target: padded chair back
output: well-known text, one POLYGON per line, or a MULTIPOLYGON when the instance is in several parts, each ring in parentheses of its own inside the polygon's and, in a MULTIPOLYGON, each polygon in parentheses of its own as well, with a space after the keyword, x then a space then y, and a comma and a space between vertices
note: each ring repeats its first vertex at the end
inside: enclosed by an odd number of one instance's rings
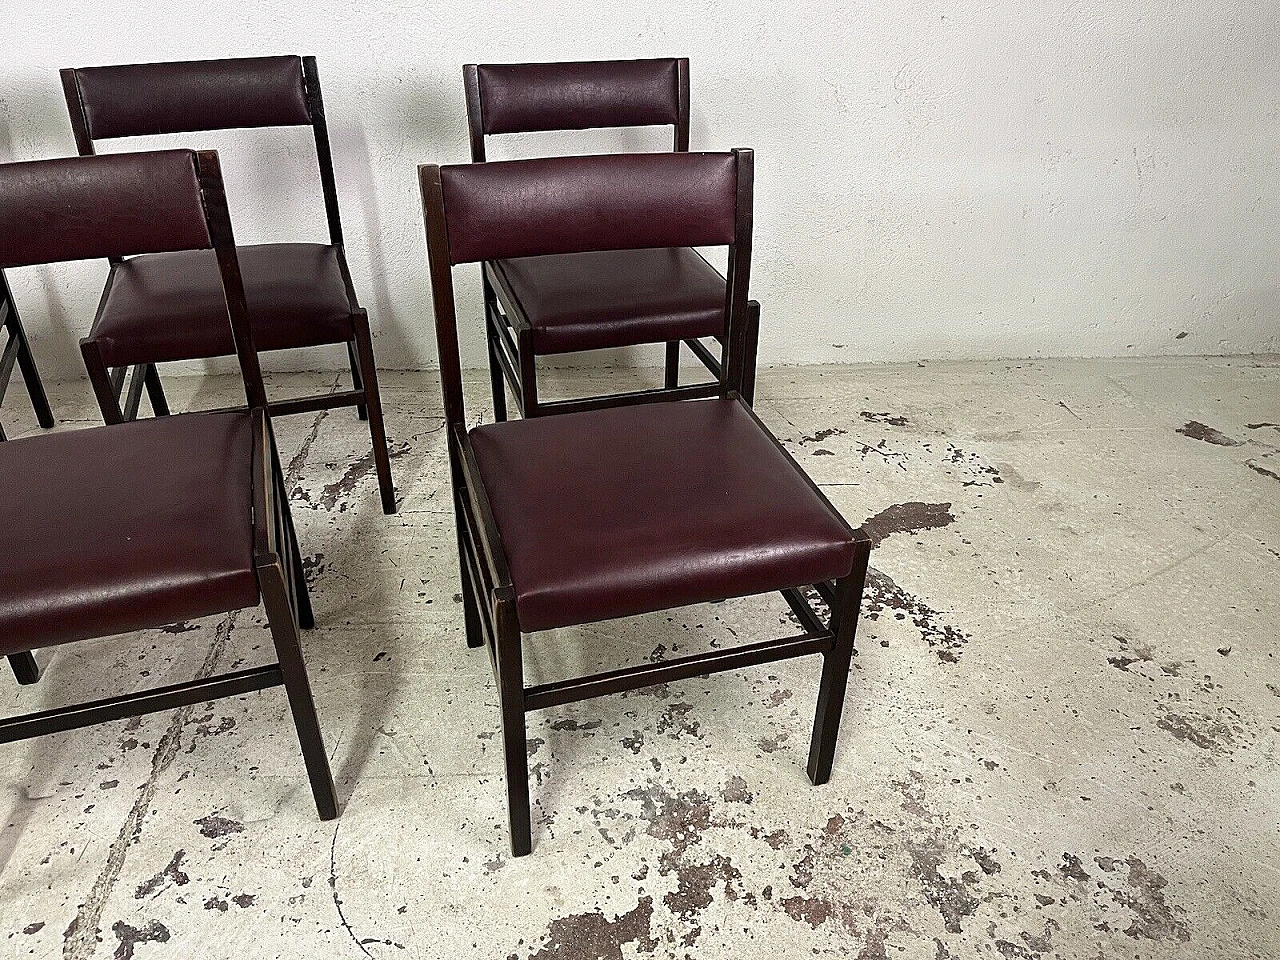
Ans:
POLYGON ((192 250, 215 250, 221 272, 233 335, 250 405, 265 406, 265 391, 253 341, 220 170, 216 153, 172 150, 0 164, 0 269, 76 260, 192 250))
POLYGON ((62 69, 61 78, 79 154, 95 154, 94 140, 232 129, 309 125, 313 128, 332 244, 341 245, 342 239, 330 146, 315 57, 278 56, 62 69))
POLYGON ((689 102, 689 62, 687 58, 524 64, 468 64, 463 68, 473 162, 485 160, 484 135, 493 134, 654 125, 673 125, 675 151, 688 150, 689 102))
POLYGON ((752 225, 753 152, 739 148, 730 153, 626 154, 552 158, 419 168, 427 230, 437 332, 447 417, 451 424, 463 422, 460 367, 451 268, 456 264, 514 257, 660 247, 728 246, 727 307, 730 362, 724 365, 722 392, 742 389, 752 225))

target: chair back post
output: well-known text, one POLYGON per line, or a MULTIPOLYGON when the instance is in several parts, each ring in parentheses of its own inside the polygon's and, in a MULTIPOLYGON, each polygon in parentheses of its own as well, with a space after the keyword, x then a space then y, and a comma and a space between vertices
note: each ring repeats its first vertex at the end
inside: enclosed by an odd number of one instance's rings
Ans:
POLYGON ((432 164, 419 166, 419 179, 425 220, 441 383, 445 409, 446 429, 452 450, 455 428, 465 428, 465 414, 451 258, 439 166, 432 164))
POLYGON ((95 149, 89 130, 85 107, 78 83, 77 72, 74 68, 64 68, 59 72, 78 153, 82 156, 94 155, 95 149))
POLYGON ((690 96, 689 58, 677 59, 677 120, 674 126, 674 152, 685 152, 689 151, 690 96))
POLYGON ((732 152, 736 160, 735 238, 728 252, 726 292, 727 333, 722 354, 722 369, 721 384, 722 394, 733 392, 744 394, 749 354, 749 338, 748 297, 752 248, 754 153, 750 148, 735 148, 732 152))
POLYGON ((248 404, 251 408, 266 408, 267 401, 262 373, 254 341, 219 161, 216 151, 201 151, 196 154, 196 166, 211 244, 216 256, 223 285, 236 353, 245 387, 248 404))
POLYGON ((466 64, 463 68, 465 99, 467 114, 471 158, 471 162, 485 162, 486 158, 480 90, 478 64, 466 64))
POLYGON ((343 246, 343 240, 336 184, 326 118, 318 74, 317 60, 313 55, 302 58, 305 93, 312 126, 331 242, 335 246, 343 246))

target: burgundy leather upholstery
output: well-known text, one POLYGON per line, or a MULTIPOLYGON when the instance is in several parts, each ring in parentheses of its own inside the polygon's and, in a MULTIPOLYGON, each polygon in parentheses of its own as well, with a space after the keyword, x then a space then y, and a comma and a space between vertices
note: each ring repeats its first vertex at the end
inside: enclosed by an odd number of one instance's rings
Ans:
POLYGON ((259 593, 253 562, 252 495, 253 414, 247 411, 189 414, 45 435, 0 443, 0 489, 23 493, 0 525, 0 654, 137 630, 258 605, 259 593))
MULTIPOLYGON (((103 309, 88 338, 100 344, 107 366, 226 356, 235 352, 217 261, 211 250, 139 256, 114 267, 103 309)), ((263 351, 345 342, 353 337, 352 311, 334 247, 316 244, 269 244, 237 247, 256 350, 263 351)))
POLYGON ((72 70, 87 122, 90 139, 97 139, 222 129, 311 124, 300 56, 270 57, 178 62, 83 68, 72 70))
POLYGON ((34 161, 0 165, 0 268, 133 254, 142 252, 205 249, 211 247, 192 151, 179 150, 148 153, 34 161))
POLYGON ((729 153, 676 153, 668 154, 629 154, 522 160, 446 166, 439 171, 447 218, 450 259, 453 264, 542 254, 575 253, 596 250, 729 245, 734 239, 737 180, 735 155, 729 153))
POLYGON ((677 59, 492 65, 477 66, 483 130, 486 134, 666 124, 677 124, 679 109, 677 59))
POLYGON ((529 632, 764 592, 847 576, 853 565, 855 536, 847 524, 823 501, 738 400, 726 399, 648 404, 480 426, 469 435, 511 571, 521 630, 529 632))
POLYGON ((595 252, 497 260, 492 268, 501 273, 530 322, 534 352, 540 355, 724 335, 726 287, 724 278, 693 250, 686 248, 651 249, 595 252))

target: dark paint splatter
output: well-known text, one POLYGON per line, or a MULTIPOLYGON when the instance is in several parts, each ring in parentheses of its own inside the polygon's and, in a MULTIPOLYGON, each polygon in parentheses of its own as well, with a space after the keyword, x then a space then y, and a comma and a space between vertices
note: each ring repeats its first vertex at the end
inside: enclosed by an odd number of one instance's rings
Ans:
POLYGON ((878 620, 885 611, 893 611, 895 619, 902 620, 910 619, 928 645, 943 662, 957 663, 962 648, 972 637, 953 625, 939 622, 940 614, 922 600, 906 592, 889 577, 874 567, 868 571, 863 609, 866 619, 878 620))
POLYGON ((914 501, 889 506, 864 522, 862 528, 871 539, 873 548, 893 534, 912 533, 941 528, 955 522, 955 518, 950 511, 951 503, 940 503, 930 504, 914 501))
POLYGON ((164 869, 137 887, 135 893, 135 899, 142 899, 153 895, 169 885, 183 886, 187 884, 190 878, 186 872, 181 869, 181 863, 185 856, 185 850, 178 850, 164 869))
POLYGON ((1234 440, 1217 430, 1205 424, 1195 421, 1189 421, 1182 427, 1177 429, 1176 433, 1195 439, 1215 445, 1232 447, 1241 445, 1241 441, 1234 440))
POLYGON ((1275 480, 1280 481, 1280 473, 1271 470, 1261 466, 1256 459, 1251 459, 1246 461, 1246 466, 1251 470, 1261 475, 1275 480))
POLYGON ((834 427, 817 431, 813 436, 802 436, 799 442, 803 444, 819 442, 835 436, 841 436, 847 432, 843 429, 834 427))
POLYGON ((140 929, 118 920, 111 928, 120 941, 114 954, 115 960, 132 960, 137 945, 143 943, 167 943, 171 934, 165 925, 153 919, 140 929))
POLYGON ((23 928, 22 932, 27 935, 32 935, 44 928, 45 923, 42 921, 32 923, 23 928))
MULTIPOLYGON (((637 952, 653 953, 659 942, 651 934, 653 904, 651 896, 643 896, 633 909, 610 920, 599 910, 562 917, 551 922, 545 936, 545 945, 529 956, 529 960, 623 960, 622 945, 635 944, 637 952)), ((517 954, 511 954, 509 960, 516 960, 517 954)))
POLYGON ((865 411, 860 412, 860 417, 869 422, 885 424, 900 427, 908 426, 910 422, 906 416, 898 415, 893 415, 889 413, 880 413, 865 411))
POLYGON ((170 634, 180 634, 197 630, 199 629, 199 625, 195 624, 191 624, 186 621, 182 621, 177 623, 161 628, 162 632, 170 634))
POLYGON ((241 822, 212 814, 194 821, 196 825, 200 826, 200 833, 207 838, 216 839, 243 832, 245 828, 241 822))

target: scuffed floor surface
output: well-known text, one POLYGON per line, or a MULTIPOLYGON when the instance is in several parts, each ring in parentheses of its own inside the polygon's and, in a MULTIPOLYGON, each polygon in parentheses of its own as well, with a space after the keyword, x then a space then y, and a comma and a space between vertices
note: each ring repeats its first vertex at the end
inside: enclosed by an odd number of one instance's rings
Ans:
MULTIPOLYGON (((364 427, 349 409, 286 420, 279 431, 320 626, 303 638, 344 811, 336 824, 317 821, 280 689, 0 749, 0 956, 85 958, 289 957, 616 960, 623 958, 1268 958, 1280 956, 1280 664, 1276 655, 1280 559, 1280 360, 1135 361, 1039 362, 764 370, 758 410, 844 513, 878 540, 832 783, 813 789, 803 774, 818 673, 813 659, 654 688, 530 716, 535 851, 520 862, 508 857, 496 694, 486 654, 464 646, 438 386, 434 375, 386 375, 384 386, 402 513, 381 515, 364 427)), ((40 652, 46 675, 34 689, 0 681, 9 715, 266 661, 273 655, 259 613, 40 652)), ((529 682, 784 633, 792 628, 781 598, 755 598, 527 638, 529 682)), ((235 400, 236 379, 171 380, 175 409, 235 400)), ((58 418, 73 428, 94 419, 87 384, 54 389, 58 418)), ((13 434, 33 431, 19 389, 4 410, 13 434)), ((273 395, 336 379, 276 376, 273 395)), ((599 390, 607 378, 564 373, 561 384, 599 390)), ((469 413, 489 415, 479 374, 469 413)))

